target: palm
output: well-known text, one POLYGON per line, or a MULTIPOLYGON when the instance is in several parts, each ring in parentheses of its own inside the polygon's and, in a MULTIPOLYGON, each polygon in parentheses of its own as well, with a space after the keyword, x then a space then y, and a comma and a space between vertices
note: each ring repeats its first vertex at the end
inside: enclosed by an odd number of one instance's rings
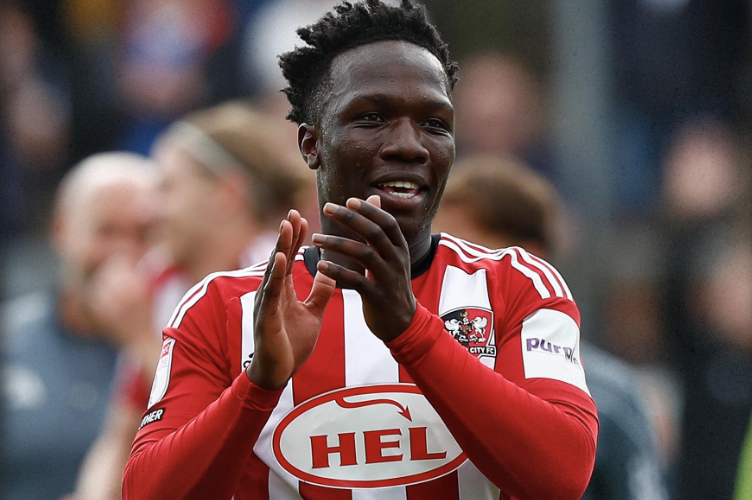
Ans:
POLYGON ((305 235, 307 223, 293 210, 287 220, 282 224, 276 249, 257 294, 254 313, 256 347, 253 361, 248 369, 248 375, 253 382, 262 387, 272 389, 282 387, 309 357, 317 340, 325 307, 334 290, 334 281, 317 272, 311 292, 305 301, 299 300, 295 292, 292 274, 294 257, 305 235))

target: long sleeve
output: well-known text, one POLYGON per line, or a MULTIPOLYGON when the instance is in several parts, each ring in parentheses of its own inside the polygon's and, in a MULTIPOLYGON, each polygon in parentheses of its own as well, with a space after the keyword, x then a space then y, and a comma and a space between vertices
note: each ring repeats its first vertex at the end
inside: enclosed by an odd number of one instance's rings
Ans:
MULTIPOLYGON (((237 342, 231 333, 238 331, 242 316, 241 304, 231 287, 222 288, 217 282, 225 279, 210 275, 186 294, 163 333, 164 340, 147 409, 136 437, 124 475, 123 496, 127 500, 172 499, 231 499, 252 457, 254 445, 283 391, 267 391, 252 384, 241 367, 237 342)), ((236 275, 249 277, 231 282, 243 289, 246 285, 252 290, 258 280, 251 271, 241 272, 236 275)))
POLYGON ((561 401, 545 400, 520 387, 486 366, 444 331, 441 319, 419 305, 410 327, 396 339, 387 344, 396 360, 402 365, 437 411, 457 441, 480 471, 503 491, 518 498, 533 499, 579 499, 587 486, 594 463, 598 423, 594 406, 585 393, 563 382, 556 381, 560 389, 582 399, 584 403, 580 406, 561 401))
MULTIPOLYGON (((252 453, 253 445, 277 402, 282 391, 267 391, 252 384, 245 373, 241 373, 229 388, 224 391, 220 397, 186 425, 159 440, 137 444, 128 463, 123 480, 123 496, 125 500, 231 498, 252 453)), ((146 419, 153 414, 158 419, 160 408, 147 413, 146 419)))

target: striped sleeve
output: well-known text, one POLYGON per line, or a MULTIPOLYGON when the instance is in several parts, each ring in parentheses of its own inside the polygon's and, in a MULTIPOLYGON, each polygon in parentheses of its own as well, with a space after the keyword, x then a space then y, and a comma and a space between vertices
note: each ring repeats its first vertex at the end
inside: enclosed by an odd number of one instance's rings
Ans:
POLYGON ((227 274, 209 276, 187 293, 164 332, 164 341, 150 399, 150 405, 142 421, 124 474, 123 493, 124 499, 189 498, 230 498, 237 487, 258 436, 277 402, 282 391, 266 391, 253 385, 243 371, 233 378, 228 356, 227 331, 228 308, 236 307, 237 298, 224 298, 216 282, 225 277, 255 277, 260 271, 251 269, 227 274))

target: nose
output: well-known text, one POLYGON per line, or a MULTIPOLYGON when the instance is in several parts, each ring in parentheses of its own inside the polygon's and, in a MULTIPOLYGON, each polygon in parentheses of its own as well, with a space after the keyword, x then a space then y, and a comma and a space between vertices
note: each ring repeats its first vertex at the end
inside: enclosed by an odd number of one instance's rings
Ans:
POLYGON ((421 131, 418 125, 408 118, 402 118, 395 121, 386 131, 386 137, 380 151, 381 157, 386 160, 394 160, 417 163, 425 163, 428 159, 429 153, 422 141, 421 131))

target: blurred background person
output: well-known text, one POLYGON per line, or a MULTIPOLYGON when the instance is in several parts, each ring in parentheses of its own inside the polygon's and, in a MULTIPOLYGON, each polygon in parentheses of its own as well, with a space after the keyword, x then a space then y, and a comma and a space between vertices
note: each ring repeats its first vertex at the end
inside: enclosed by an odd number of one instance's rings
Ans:
POLYGON ((550 146, 547 142, 546 99, 544 88, 539 79, 525 63, 514 55, 498 51, 487 51, 473 54, 461 61, 462 84, 458 85, 453 97, 456 110, 457 152, 459 157, 477 154, 519 157, 553 181, 558 173, 551 163, 550 146))
MULTIPOLYGON (((553 185, 520 161, 507 157, 476 155, 459 161, 447 184, 441 207, 433 225, 433 230, 447 232, 461 238, 477 242, 493 249, 518 246, 544 259, 555 259, 557 244, 556 230, 559 226, 562 207, 553 185)), ((600 430, 595 466, 590 484, 583 498, 589 500, 666 500, 669 493, 664 477, 665 468, 638 374, 631 366, 583 340, 582 351, 589 386, 599 412, 600 430)))
POLYGON ((663 285, 667 338, 684 390, 684 410, 681 425, 681 450, 678 475, 679 498, 690 500, 704 498, 731 498, 744 437, 752 412, 752 245, 750 169, 739 148, 739 139, 727 123, 711 118, 691 120, 673 136, 664 157, 663 199, 665 232, 667 236, 666 273, 663 285))
POLYGON ((0 497, 9 500, 56 499, 73 488, 80 463, 103 421, 115 369, 117 351, 102 333, 91 305, 95 276, 106 261, 116 255, 137 259, 143 256, 149 246, 154 214, 152 210, 157 182, 156 170, 146 158, 128 153, 102 153, 89 158, 76 166, 65 176, 57 193, 52 221, 51 239, 60 264, 59 278, 53 288, 18 297, 3 304, 4 323, 1 433, 3 445, 0 449, 0 497))
POLYGON ((10 236, 26 228, 41 229, 50 210, 54 191, 67 167, 68 154, 67 145, 70 141, 71 125, 71 99, 70 76, 59 54, 40 38, 37 28, 27 6, 21 1, 10 0, 0 3, 0 176, 0 235, 10 236))
POLYGON ((245 102, 235 101, 189 114, 173 124, 158 138, 152 153, 161 173, 160 195, 161 215, 158 220, 160 242, 141 263, 115 257, 102 268, 96 281, 97 294, 92 304, 103 330, 109 333, 128 355, 130 363, 121 373, 119 391, 113 399, 103 431, 87 457, 73 498, 92 500, 120 498, 121 477, 134 436, 147 405, 149 392, 161 345, 161 332, 178 302, 191 286, 211 273, 239 269, 266 259, 274 247, 279 222, 291 208, 300 207, 310 213, 317 209, 312 175, 306 169, 297 150, 285 147, 274 126, 275 122, 258 113, 245 102))

